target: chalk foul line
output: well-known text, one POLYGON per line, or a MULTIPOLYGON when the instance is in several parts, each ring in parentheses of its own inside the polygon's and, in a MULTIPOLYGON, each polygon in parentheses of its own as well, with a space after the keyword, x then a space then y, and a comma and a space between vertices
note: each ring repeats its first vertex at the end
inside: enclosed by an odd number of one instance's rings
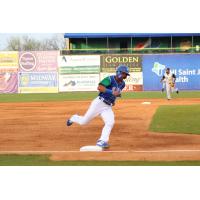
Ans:
MULTIPOLYGON (((168 153, 185 152, 200 152, 200 149, 174 149, 176 150, 171 149, 167 150, 168 149, 164 150, 160 149, 162 150, 116 150, 110 151, 108 150, 99 152, 91 151, 89 152, 100 153, 168 153)), ((90 151, 85 152, 81 152, 77 150, 73 150, 75 151, 0 151, 0 154, 44 154, 61 153, 87 153, 90 151)))

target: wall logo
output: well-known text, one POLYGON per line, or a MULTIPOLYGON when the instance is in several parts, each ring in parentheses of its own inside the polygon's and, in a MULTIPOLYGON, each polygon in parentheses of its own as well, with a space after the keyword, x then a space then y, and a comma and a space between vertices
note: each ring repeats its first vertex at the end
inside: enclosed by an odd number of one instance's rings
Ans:
POLYGON ((163 65, 158 62, 154 62, 153 69, 152 67, 152 72, 156 73, 158 76, 162 76, 163 72, 164 68, 165 70, 165 65, 163 65))
POLYGON ((132 76, 134 75, 128 77, 125 81, 126 84, 133 84, 136 85, 134 84, 139 85, 137 84, 142 84, 142 82, 143 82, 141 73, 138 73, 138 76, 135 72, 135 74, 133 74, 137 76, 132 76))
POLYGON ((33 71, 33 70, 36 66, 36 58, 34 54, 30 52, 26 52, 24 53, 20 56, 19 63, 21 68, 25 71, 33 71))
POLYGON ((76 84, 76 82, 71 80, 63 85, 65 86, 63 87, 70 86, 75 86, 76 84))
POLYGON ((23 87, 28 86, 29 82, 29 76, 28 75, 24 75, 22 76, 21 77, 21 85, 22 87, 25 86, 23 87))
POLYGON ((67 63, 67 60, 65 56, 62 56, 62 61, 65 61, 63 62, 67 63))

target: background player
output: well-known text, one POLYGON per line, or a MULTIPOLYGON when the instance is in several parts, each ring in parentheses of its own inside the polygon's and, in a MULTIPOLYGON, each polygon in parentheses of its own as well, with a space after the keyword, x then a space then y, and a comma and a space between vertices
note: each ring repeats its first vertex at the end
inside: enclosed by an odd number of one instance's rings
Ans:
POLYGON ((85 114, 84 116, 74 115, 69 119, 67 121, 67 126, 72 126, 73 122, 77 123, 81 125, 84 125, 91 121, 93 118, 99 115, 101 116, 105 124, 102 130, 101 136, 100 137, 96 144, 98 146, 105 148, 109 147, 108 140, 109 142, 109 137, 114 124, 114 114, 112 110, 112 106, 114 106, 116 98, 121 96, 121 92, 125 86, 124 78, 125 80, 128 76, 130 76, 128 67, 123 65, 120 65, 116 70, 116 75, 109 76, 105 78, 99 83, 98 87, 99 93, 98 97, 93 100, 89 108, 85 114))
POLYGON ((174 74, 170 72, 170 68, 167 68, 165 73, 162 78, 161 80, 162 84, 163 82, 162 91, 164 91, 164 86, 166 87, 167 99, 170 100, 171 98, 171 93, 175 91, 176 91, 177 95, 179 92, 177 87, 175 90, 175 84, 176 78, 175 74, 174 74))

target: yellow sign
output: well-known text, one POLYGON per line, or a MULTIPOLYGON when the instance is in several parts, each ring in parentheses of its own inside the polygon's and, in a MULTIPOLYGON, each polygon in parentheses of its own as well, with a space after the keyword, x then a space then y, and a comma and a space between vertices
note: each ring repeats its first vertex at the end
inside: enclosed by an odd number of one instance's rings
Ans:
POLYGON ((14 51, 3 51, 5 52, 0 52, 0 67, 13 67, 17 68, 16 67, 18 68, 18 52, 14 51))
POLYGON ((20 87, 18 90, 19 93, 58 93, 58 87, 20 87))

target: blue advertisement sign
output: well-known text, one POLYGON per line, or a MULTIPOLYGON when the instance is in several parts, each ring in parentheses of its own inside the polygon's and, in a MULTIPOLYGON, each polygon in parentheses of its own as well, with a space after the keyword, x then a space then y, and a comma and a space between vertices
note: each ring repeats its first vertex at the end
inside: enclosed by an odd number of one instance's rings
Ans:
POLYGON ((25 73, 21 72, 23 73, 19 73, 19 87, 57 87, 58 85, 58 76, 56 72, 49 73, 43 72, 36 73, 38 72, 33 73, 23 72, 25 73))
POLYGON ((172 55, 168 54, 168 55, 164 54, 166 55, 144 55, 142 60, 143 74, 143 85, 144 90, 148 91, 149 90, 161 90, 162 86, 160 82, 161 79, 165 72, 166 68, 170 68, 172 73, 176 74, 176 87, 180 89, 181 90, 199 90, 200 88, 200 54, 176 54, 172 55))

